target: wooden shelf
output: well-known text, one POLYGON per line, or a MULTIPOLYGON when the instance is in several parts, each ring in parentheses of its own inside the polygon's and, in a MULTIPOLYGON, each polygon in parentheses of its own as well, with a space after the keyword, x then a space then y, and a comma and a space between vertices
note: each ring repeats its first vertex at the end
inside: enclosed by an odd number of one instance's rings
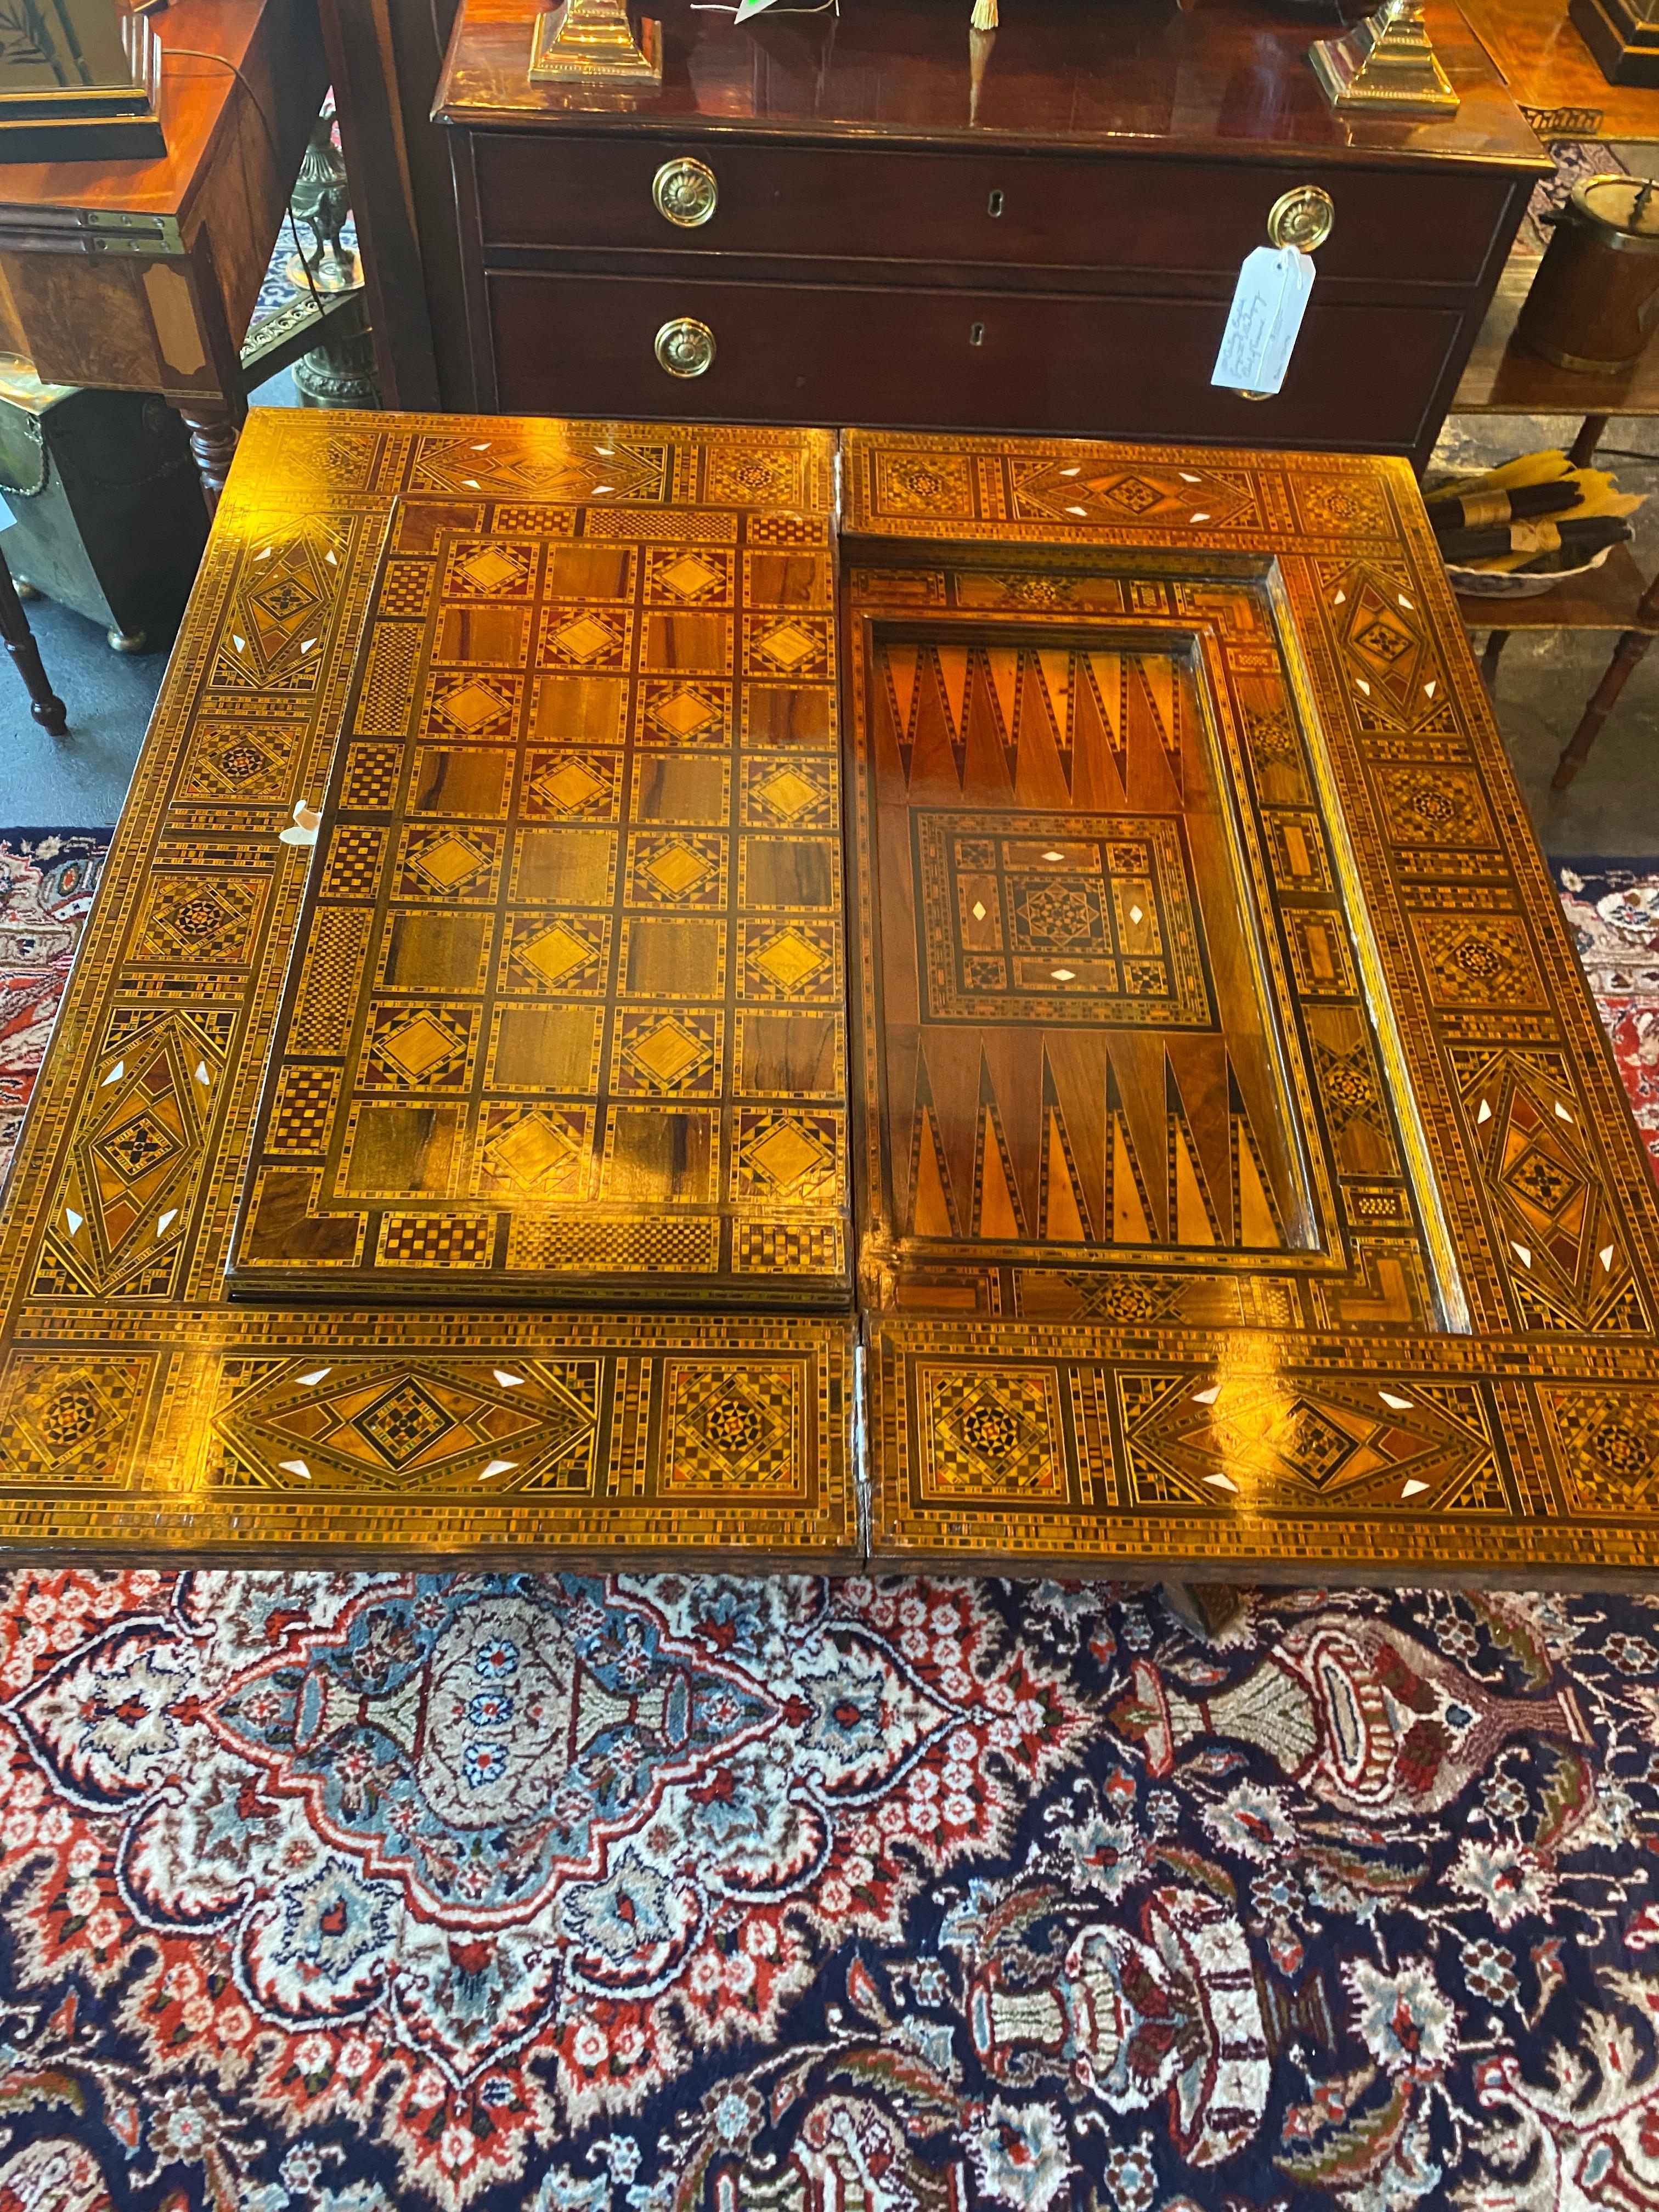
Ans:
POLYGON ((1639 623, 1637 612, 1648 584, 1626 544, 1617 544, 1601 567, 1547 592, 1526 599, 1489 599, 1458 592, 1457 603, 1465 627, 1470 629, 1623 631, 1637 627, 1659 632, 1659 618, 1639 623))
POLYGON ((1453 413, 1659 415, 1659 345, 1651 343, 1633 368, 1619 375, 1590 374, 1560 368, 1528 349, 1515 337, 1516 321, 1538 264, 1512 259, 1502 276, 1452 404, 1453 413))

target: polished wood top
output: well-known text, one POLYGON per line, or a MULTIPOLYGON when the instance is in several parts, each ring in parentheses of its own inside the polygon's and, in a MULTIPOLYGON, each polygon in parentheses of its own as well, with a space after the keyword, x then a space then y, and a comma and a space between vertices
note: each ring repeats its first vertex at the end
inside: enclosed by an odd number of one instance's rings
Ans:
POLYGON ((1452 7, 1430 7, 1436 46, 1463 104, 1454 118, 1379 120, 1337 115, 1323 99, 1305 56, 1316 27, 1255 0, 1182 13, 1165 0, 1116 0, 1108 8, 1078 8, 1072 0, 1012 0, 994 35, 970 33, 966 10, 945 0, 890 0, 817 16, 761 15, 738 29, 727 15, 672 0, 661 9, 665 75, 659 93, 600 97, 526 81, 536 12, 531 0, 466 0, 434 102, 438 120, 468 126, 714 132, 756 131, 815 139, 876 137, 917 143, 1009 137, 1080 150, 1117 145, 1224 158, 1245 148, 1341 162, 1436 158, 1489 162, 1513 169, 1544 167, 1540 148, 1484 52, 1452 7))
POLYGON ((1542 138, 1580 138, 1634 142, 1659 141, 1659 88, 1612 85, 1570 19, 1565 0, 1460 0, 1468 23, 1504 79, 1508 90, 1542 138))

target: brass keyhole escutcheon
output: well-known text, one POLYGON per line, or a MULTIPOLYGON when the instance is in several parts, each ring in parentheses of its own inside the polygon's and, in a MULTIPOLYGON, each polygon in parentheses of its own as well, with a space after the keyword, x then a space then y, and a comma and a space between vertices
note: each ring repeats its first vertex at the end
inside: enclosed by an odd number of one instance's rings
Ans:
POLYGON ((663 163, 655 173, 652 188, 653 203, 659 213, 667 221, 679 228, 696 228, 709 221, 718 204, 718 183, 713 171, 701 161, 683 156, 663 163))
POLYGON ((1270 242, 1277 248, 1295 247, 1304 252, 1312 253, 1328 238, 1334 228, 1335 211, 1332 197, 1320 186, 1304 185, 1285 192, 1276 200, 1269 212, 1267 227, 1270 242))
POLYGON ((695 319, 681 317, 665 323, 657 334, 653 347, 659 365, 669 374, 684 380, 704 374, 715 359, 716 346, 714 334, 708 325, 695 319))

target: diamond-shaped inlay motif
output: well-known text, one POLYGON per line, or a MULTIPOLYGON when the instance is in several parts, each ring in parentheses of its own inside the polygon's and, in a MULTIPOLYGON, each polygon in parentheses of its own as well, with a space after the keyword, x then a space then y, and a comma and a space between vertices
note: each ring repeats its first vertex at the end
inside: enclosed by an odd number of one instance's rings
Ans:
POLYGON ((827 964, 829 957, 821 946, 792 927, 750 955, 750 963, 782 990, 794 990, 827 964))
POLYGON ((507 703, 503 697, 486 684, 472 681, 438 702, 438 711, 462 729, 476 729, 501 712, 507 703))
POLYGON ((724 572, 696 552, 685 552, 656 573, 656 584, 683 600, 692 600, 724 584, 724 572))
POLYGON ((664 892, 673 898, 681 896, 701 882, 715 865, 708 856, 678 841, 655 852, 642 865, 641 872, 664 892))
POLYGON ((497 547, 487 546, 459 566, 459 574, 477 590, 484 593, 506 590, 521 581, 524 571, 521 564, 497 547))
POLYGON ((817 653, 820 648, 818 637, 795 622, 785 622, 754 641, 754 654, 787 672, 793 672, 817 653))
POLYGON ((829 1148, 816 1136, 794 1121, 780 1122, 747 1149, 747 1160, 783 1193, 828 1164, 830 1158, 829 1148))
POLYGON ((1288 1410, 1282 1431, 1273 1439, 1281 1456, 1298 1478, 1317 1490, 1334 1481, 1358 1448, 1358 1442, 1319 1407, 1301 1398, 1288 1410))
POLYGON ((518 957, 550 985, 557 985, 592 959, 594 948, 562 921, 555 923, 542 933, 520 944, 518 957))
POLYGON ((375 1042, 375 1051, 412 1081, 420 1081, 461 1049, 457 1039, 431 1015, 422 1011, 401 1027, 381 1035, 375 1042))
POLYGON ((141 1110, 100 1141, 93 1149, 125 1181, 132 1182, 145 1175, 178 1152, 179 1146, 172 1134, 147 1110, 141 1110))
POLYGON ((244 737, 234 740, 215 757, 215 764, 227 781, 237 785, 246 781, 270 765, 270 756, 251 740, 244 737))
POLYGON ((792 769, 782 769, 756 787, 760 797, 783 818, 792 820, 819 803, 823 795, 818 787, 792 769))
POLYGON ((400 1469, 456 1426, 453 1418, 419 1381, 410 1376, 400 1382, 356 1417, 354 1425, 393 1468, 400 1469))
POLYGON ((1132 475, 1113 482, 1091 483, 1089 488, 1097 490, 1102 498, 1133 514, 1139 516, 1162 503, 1166 495, 1164 489, 1143 478, 1132 475))
POLYGON ((250 595, 251 603, 276 623, 283 624, 316 605, 318 594, 306 579, 290 571, 277 577, 269 585, 250 595))
POLYGON ((409 854, 409 866, 445 891, 453 891, 489 865, 489 857, 460 836, 447 832, 409 854))
POLYGON ((579 1144, 568 1130, 539 1111, 516 1122, 489 1147, 491 1166, 504 1169, 526 1188, 534 1190, 546 1180, 563 1183, 572 1180, 579 1155, 579 1144))
POLYGON ((573 814, 592 805, 596 799, 607 796, 610 786, 586 761, 575 757, 532 779, 529 789, 562 814, 573 814))
POLYGON ((232 915, 210 889, 198 891, 190 898, 174 907, 168 919, 172 930, 185 939, 205 940, 215 936, 232 915))
POLYGON ((647 719, 652 725, 671 736, 685 740, 702 734, 723 723, 725 712, 718 703, 692 688, 680 688, 655 701, 647 710, 647 719))
POLYGON ((613 650, 619 641, 619 633, 610 624, 590 612, 583 612, 552 632, 550 641, 560 655, 581 664, 598 660, 613 650))
POLYGON ((1584 1188, 1584 1178, 1542 1150, 1530 1149, 1505 1172, 1502 1180, 1520 1196, 1547 1215, 1553 1215, 1584 1188))
POLYGON ((627 1048, 628 1056, 659 1085, 669 1088, 678 1086, 692 1070, 707 1062, 712 1055, 707 1042, 691 1033, 674 1018, 669 1016, 642 1036, 631 1040, 627 1048))

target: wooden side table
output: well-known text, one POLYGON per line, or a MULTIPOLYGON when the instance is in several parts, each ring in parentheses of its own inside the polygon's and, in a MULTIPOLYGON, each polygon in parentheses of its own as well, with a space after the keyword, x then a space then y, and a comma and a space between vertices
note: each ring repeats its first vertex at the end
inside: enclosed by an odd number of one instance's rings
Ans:
MULTIPOLYGON (((1516 630, 1618 632, 1613 657, 1563 752, 1551 783, 1554 790, 1566 789, 1584 762, 1604 722, 1659 628, 1659 575, 1647 580, 1626 546, 1615 546, 1606 562, 1586 575, 1531 599, 1507 602, 1459 594, 1459 609, 1468 629, 1489 633, 1481 667, 1490 688, 1507 637, 1516 630)), ((1659 348, 1650 346, 1634 368, 1620 375, 1593 375, 1562 369, 1530 351, 1515 337, 1516 319, 1531 278, 1529 270, 1512 265, 1506 270, 1460 384, 1451 411, 1464 414, 1578 414, 1583 419, 1571 456, 1581 466, 1589 461, 1613 415, 1659 416, 1659 348)), ((1659 95, 1649 95, 1657 111, 1659 95)))
POLYGON ((160 114, 169 151, 158 161, 24 163, 6 167, 0 210, 0 350, 21 355, 47 382, 161 392, 184 416, 210 507, 217 500, 246 410, 247 387, 239 352, 286 209, 288 192, 326 88, 326 67, 314 0, 177 0, 156 22, 163 57, 160 114))

